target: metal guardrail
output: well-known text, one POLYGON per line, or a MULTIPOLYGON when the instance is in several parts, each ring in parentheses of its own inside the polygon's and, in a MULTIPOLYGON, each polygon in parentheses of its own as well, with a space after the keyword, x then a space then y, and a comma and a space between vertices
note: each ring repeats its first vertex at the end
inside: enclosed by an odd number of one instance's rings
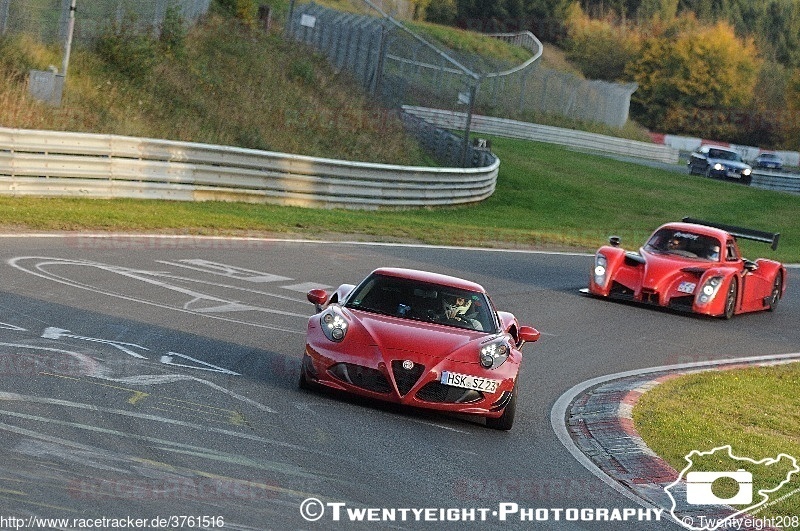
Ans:
MULTIPOLYGON (((663 145, 624 139, 604 135, 487 116, 472 115, 472 132, 557 144, 570 148, 586 151, 595 151, 633 157, 667 163, 679 163, 679 150, 663 145)), ((403 111, 419 117, 436 126, 451 129, 463 128, 466 117, 464 113, 418 107, 404 106, 403 111)))
POLYGON ((752 173, 751 186, 763 189, 788 192, 796 193, 800 193, 800 175, 790 173, 758 169, 754 169, 752 173))
POLYGON ((73 196, 100 198, 136 198, 199 201, 211 200, 253 202, 292 206, 324 208, 373 209, 385 207, 402 208, 463 204, 484 200, 494 192, 500 161, 492 156, 490 165, 474 168, 436 168, 353 162, 214 145, 108 135, 0 128, 0 195, 73 196))

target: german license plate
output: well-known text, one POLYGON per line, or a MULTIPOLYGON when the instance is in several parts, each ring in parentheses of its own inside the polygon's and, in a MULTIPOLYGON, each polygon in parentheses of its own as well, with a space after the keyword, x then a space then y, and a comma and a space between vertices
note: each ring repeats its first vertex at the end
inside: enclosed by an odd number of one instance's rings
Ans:
POLYGON ((488 393, 495 393, 502 381, 472 376, 464 374, 443 371, 440 379, 440 383, 451 386, 468 389, 476 390, 488 393))
POLYGON ((735 178, 737 179, 741 178, 741 177, 740 173, 734 170, 731 170, 727 172, 727 176, 731 178, 735 178))

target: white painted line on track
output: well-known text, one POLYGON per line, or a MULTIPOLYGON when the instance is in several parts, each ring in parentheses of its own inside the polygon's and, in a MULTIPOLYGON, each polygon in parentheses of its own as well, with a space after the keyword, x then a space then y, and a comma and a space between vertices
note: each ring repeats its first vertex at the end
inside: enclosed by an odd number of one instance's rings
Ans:
POLYGON ((567 411, 574 400, 581 394, 591 388, 611 381, 629 377, 673 371, 699 371, 712 370, 720 366, 729 365, 738 365, 752 363, 785 362, 800 361, 800 353, 789 353, 791 354, 771 355, 697 362, 634 370, 597 377, 575 385, 560 396, 552 406, 550 418, 552 427, 559 440, 575 459, 594 475, 620 494, 647 508, 658 508, 634 494, 604 472, 575 445, 566 426, 567 411))
MULTIPOLYGON (((19 238, 40 238, 67 239, 71 238, 92 239, 105 239, 124 238, 130 241, 138 239, 159 239, 179 241, 186 241, 190 240, 205 241, 225 240, 235 242, 284 243, 365 246, 409 248, 458 250, 506 253, 563 256, 591 257, 595 252, 583 251, 552 251, 532 249, 513 249, 448 245, 441 245, 410 243, 339 240, 332 241, 305 239, 222 236, 192 235, 133 234, 120 233, 66 234, 37 233, 24 234, 16 234, 0 233, 0 238, 12 239, 19 238)), ((784 264, 786 268, 800 269, 800 264, 784 264)))
POLYGON ((165 235, 155 234, 119 234, 115 233, 103 234, 82 234, 78 235, 64 234, 0 234, 0 238, 14 239, 39 238, 67 239, 71 238, 92 239, 104 239, 125 238, 128 243, 137 239, 159 239, 181 241, 190 240, 207 241, 224 240, 236 242, 283 243, 365 246, 411 248, 441 249, 532 254, 579 256, 593 256, 593 252, 550 251, 531 249, 510 249, 486 247, 475 247, 451 245, 443 245, 389 242, 380 242, 349 240, 336 240, 332 241, 305 239, 292 239, 249 237, 221 236, 165 235))
MULTIPOLYGON (((190 309, 183 307, 178 307, 121 294, 99 288, 45 271, 42 266, 53 265, 70 265, 96 268, 136 279, 190 297, 194 297, 187 305, 200 300, 212 303, 219 303, 222 309, 235 302, 222 299, 146 277, 144 272, 90 261, 31 256, 20 256, 7 260, 8 264, 17 269, 26 273, 55 282, 128 301, 141 303, 174 311, 189 313, 195 315, 202 315, 213 319, 297 334, 304 334, 302 330, 245 321, 190 309), (26 268, 20 262, 27 260, 38 260, 33 268, 26 268)), ((260 307, 251 307, 247 309, 291 317, 308 318, 308 314, 301 314, 260 307)))

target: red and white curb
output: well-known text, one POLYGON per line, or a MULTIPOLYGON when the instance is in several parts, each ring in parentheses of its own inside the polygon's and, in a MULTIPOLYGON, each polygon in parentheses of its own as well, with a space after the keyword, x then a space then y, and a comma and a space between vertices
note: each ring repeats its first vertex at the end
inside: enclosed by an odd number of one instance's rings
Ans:
MULTIPOLYGON (((687 374, 707 371, 776 365, 800 361, 800 353, 785 354, 689 363, 623 372, 595 378, 579 384, 562 394, 551 409, 551 425, 560 441, 577 461, 615 491, 647 508, 663 509, 669 514, 673 501, 664 489, 679 479, 680 473, 652 451, 638 434, 633 424, 632 411, 635 404, 644 393, 666 380, 687 374)), ((675 508, 675 516, 690 519, 701 514, 696 505, 675 508)), ((727 518, 727 513, 711 514, 706 506, 701 515, 707 518, 727 518)))

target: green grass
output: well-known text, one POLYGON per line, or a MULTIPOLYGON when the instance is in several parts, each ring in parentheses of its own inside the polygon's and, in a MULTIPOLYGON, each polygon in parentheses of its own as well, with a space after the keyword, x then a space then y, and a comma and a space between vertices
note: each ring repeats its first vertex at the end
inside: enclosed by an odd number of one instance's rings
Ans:
POLYGON ((237 203, 188 203, 128 200, 40 199, 17 197, 0 198, 0 224, 33 230, 95 230, 160 231, 203 234, 279 234, 315 238, 340 233, 354 237, 442 244, 592 250, 605 243, 609 234, 621 235, 624 245, 636 250, 659 224, 688 216, 782 232, 781 245, 776 253, 763 244, 741 242, 746 256, 765 256, 789 262, 800 262, 800 218, 796 216, 798 197, 645 167, 598 156, 573 152, 552 145, 496 138, 492 146, 502 161, 495 194, 483 203, 447 208, 364 212, 345 210, 320 210, 237 203))
MULTIPOLYGON (((778 457, 781 453, 796 457, 800 466, 800 394, 796 393, 800 387, 800 363, 770 367, 723 371, 712 371, 680 377, 663 383, 643 395, 635 407, 633 414, 635 426, 649 447, 679 472, 689 464, 684 458, 693 450, 706 452, 725 445, 730 445, 735 456, 758 460, 778 457)), ((756 515, 762 517, 800 515, 800 491, 756 515)), ((739 467, 755 472, 759 467, 742 466, 741 462, 722 459, 715 453, 715 458, 696 463, 694 470, 718 471, 735 470, 739 467)), ((777 485, 786 477, 786 468, 776 466, 762 478, 761 488, 768 484, 777 485)), ((800 473, 796 473, 785 487, 770 496, 770 502, 800 488, 800 473)), ((736 492, 721 490, 718 496, 729 497, 736 492)), ((754 473, 754 487, 759 476, 754 473)))

